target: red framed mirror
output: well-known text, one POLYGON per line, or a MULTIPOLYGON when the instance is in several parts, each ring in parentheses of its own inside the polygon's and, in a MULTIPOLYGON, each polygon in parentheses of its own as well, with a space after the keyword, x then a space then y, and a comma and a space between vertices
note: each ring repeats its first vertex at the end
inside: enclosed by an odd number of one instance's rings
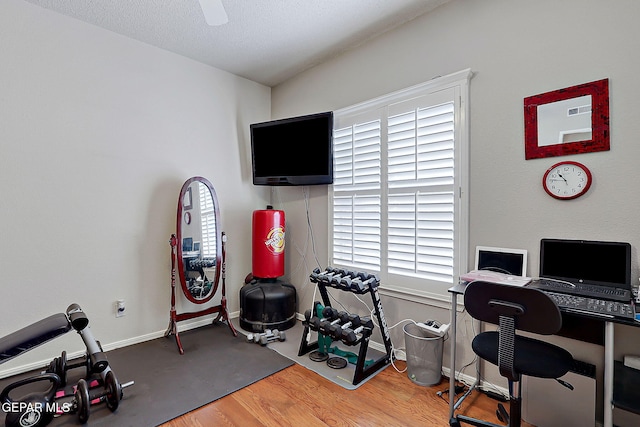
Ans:
POLYGON ((609 116, 609 100, 608 79, 595 81, 524 98, 525 144, 525 156, 526 160, 533 159, 600 151, 608 151, 610 147, 609 116))
POLYGON ((183 185, 179 195, 176 228, 177 234, 173 234, 170 239, 172 272, 171 277, 171 298, 170 321, 165 336, 174 335, 180 354, 184 353, 177 326, 178 322, 217 313, 213 322, 226 322, 234 336, 238 335, 230 320, 227 308, 225 283, 226 243, 226 235, 221 230, 219 207, 215 190, 209 181, 202 177, 194 177, 187 180, 183 185), (178 276, 183 294, 192 304, 204 304, 212 300, 221 281, 221 299, 219 304, 194 312, 177 313, 176 304, 176 275, 178 276))
POLYGON ((218 202, 215 190, 208 180, 202 177, 193 177, 185 182, 180 192, 176 224, 177 234, 177 260, 179 277, 184 296, 193 303, 200 304, 208 302, 217 291, 221 270, 221 238, 220 231, 221 227, 218 202))

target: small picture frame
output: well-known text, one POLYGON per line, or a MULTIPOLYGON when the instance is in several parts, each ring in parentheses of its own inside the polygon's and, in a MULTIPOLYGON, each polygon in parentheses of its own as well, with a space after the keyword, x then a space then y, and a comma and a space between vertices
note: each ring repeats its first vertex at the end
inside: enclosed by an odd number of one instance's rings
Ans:
POLYGON ((193 205, 192 198, 192 191, 191 187, 188 187, 184 195, 183 202, 183 209, 188 210, 192 209, 193 205))

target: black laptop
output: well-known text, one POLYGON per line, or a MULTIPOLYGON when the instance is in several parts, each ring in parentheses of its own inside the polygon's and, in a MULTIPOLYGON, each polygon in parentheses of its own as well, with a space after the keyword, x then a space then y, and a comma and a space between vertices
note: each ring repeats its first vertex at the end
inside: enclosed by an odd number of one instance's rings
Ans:
POLYGON ((607 300, 629 303, 631 299, 631 247, 629 243, 621 242, 613 242, 559 239, 542 239, 540 249, 540 280, 534 286, 544 290, 607 300))

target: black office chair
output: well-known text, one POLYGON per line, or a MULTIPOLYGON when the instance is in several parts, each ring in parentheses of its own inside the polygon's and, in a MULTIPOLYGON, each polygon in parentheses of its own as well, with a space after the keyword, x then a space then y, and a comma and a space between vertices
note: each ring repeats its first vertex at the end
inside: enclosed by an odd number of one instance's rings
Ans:
MULTIPOLYGON (((516 334, 516 330, 545 335, 550 335, 558 332, 562 325, 562 318, 558 307, 550 297, 538 289, 478 281, 468 283, 464 296, 464 307, 472 317, 481 321, 499 325, 499 330, 479 333, 472 341, 473 351, 481 358, 499 367, 500 374, 509 380, 510 402, 508 415, 502 405, 499 405, 498 416, 508 418, 508 427, 521 427, 521 375, 543 378, 557 379, 567 373, 573 364, 572 354, 557 346, 535 339, 516 334)), ((476 426, 500 426, 489 422, 458 415, 450 420, 450 426, 459 427, 462 423, 476 426)), ((569 384, 559 381, 564 385, 571 388, 569 384)))

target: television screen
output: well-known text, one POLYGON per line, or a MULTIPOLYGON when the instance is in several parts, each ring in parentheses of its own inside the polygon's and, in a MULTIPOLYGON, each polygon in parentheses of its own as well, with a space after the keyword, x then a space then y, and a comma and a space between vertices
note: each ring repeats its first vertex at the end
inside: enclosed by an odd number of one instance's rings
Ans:
POLYGON ((328 112, 314 114, 254 124, 250 125, 251 135, 253 185, 316 185, 333 183, 333 112, 328 112))

